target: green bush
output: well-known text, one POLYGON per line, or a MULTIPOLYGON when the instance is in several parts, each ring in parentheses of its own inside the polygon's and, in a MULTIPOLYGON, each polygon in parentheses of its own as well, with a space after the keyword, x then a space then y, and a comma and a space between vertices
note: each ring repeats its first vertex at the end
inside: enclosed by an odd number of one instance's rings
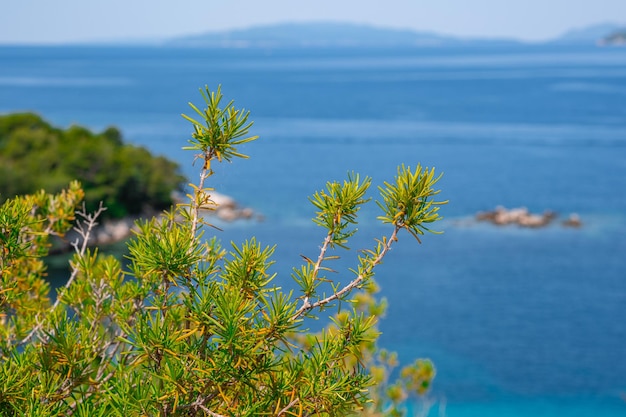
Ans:
POLYGON ((66 130, 56 129, 36 114, 22 113, 20 114, 0 115, 0 202, 17 195, 33 193, 43 189, 51 193, 57 193, 73 179, 80 178, 85 192, 85 202, 89 211, 95 211, 102 201, 108 209, 105 216, 117 218, 127 215, 137 215, 149 210, 159 211, 172 205, 172 192, 181 189, 184 182, 176 164, 163 157, 154 157, 144 148, 123 144, 119 130, 111 127, 98 135, 80 126, 72 126, 66 130))
POLYGON ((380 188, 380 221, 389 226, 389 233, 357 256, 354 268, 343 283, 328 278, 333 259, 348 251, 348 242, 354 234, 359 208, 370 200, 365 196, 371 181, 352 173, 344 182, 331 182, 310 199, 316 210, 314 221, 326 231, 318 254, 292 270, 298 292, 286 292, 272 284, 272 246, 265 246, 253 239, 224 249, 216 239, 204 236, 208 230, 198 210, 214 206, 207 183, 215 162, 243 157, 237 146, 257 138, 249 136, 248 112, 235 109, 232 102, 220 109, 221 92, 203 93, 207 108, 197 111, 199 120, 185 116, 195 127, 189 147, 203 163, 198 185, 192 187, 188 204, 182 204, 158 217, 138 223, 139 230, 129 244, 129 270, 124 272, 118 260, 87 248, 85 242, 103 208, 92 214, 76 209, 83 196, 79 183, 73 182, 67 190, 55 195, 41 193, 9 199, 0 208, 0 414, 9 416, 344 416, 352 414, 400 416, 406 396, 426 392, 435 373, 429 361, 418 361, 402 370, 397 382, 389 382, 389 371, 398 364, 394 355, 377 349, 377 319, 384 311, 384 304, 375 299, 374 271, 404 230, 416 238, 428 230, 426 226, 440 219, 433 185, 439 180, 433 169, 399 167, 396 179, 380 188), (70 277, 51 304, 42 259, 49 247, 48 236, 64 233, 73 221, 83 239, 76 241, 70 277), (307 322, 331 306, 338 311, 329 326, 316 335, 307 331, 307 322))

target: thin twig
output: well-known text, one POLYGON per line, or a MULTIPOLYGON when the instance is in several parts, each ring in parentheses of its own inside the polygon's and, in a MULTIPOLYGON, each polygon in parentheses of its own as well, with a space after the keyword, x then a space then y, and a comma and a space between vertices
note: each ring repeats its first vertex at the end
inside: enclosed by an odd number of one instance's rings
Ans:
POLYGON ((193 403, 184 405, 180 405, 176 408, 181 409, 188 409, 188 408, 196 410, 200 409, 201 410, 213 417, 227 417, 225 416, 214 412, 207 408, 204 404, 210 398, 199 395, 193 403))
POLYGON ((338 299, 356 287, 363 281, 364 277, 370 273, 373 268, 382 262, 382 260, 391 248, 392 243, 397 240, 397 234, 401 227, 396 225, 392 234, 386 241, 382 251, 380 253, 370 264, 368 269, 363 273, 359 274, 355 279, 338 291, 327 297, 314 303, 311 303, 307 300, 304 305, 297 310, 290 320, 294 321, 307 312, 313 309, 320 307, 338 299))
MULTIPOLYGON (((98 224, 96 220, 106 209, 101 202, 95 213, 89 215, 86 211, 85 203, 83 202, 83 209, 75 213, 83 219, 81 220, 77 220, 77 225, 73 228, 82 238, 82 244, 79 249, 79 237, 72 244, 77 254, 81 257, 85 254, 93 228, 98 224)), ((40 331, 43 326, 43 321, 40 321, 23 340, 16 345, 20 346, 26 344, 36 333, 40 331)), ((72 272, 67 282, 61 291, 66 291, 71 285, 78 274, 79 270, 78 265, 72 265, 72 272)), ((62 292, 59 292, 56 301, 50 309, 50 315, 52 315, 60 303, 62 292)))
POLYGON ((191 207, 192 212, 191 239, 196 241, 196 234, 198 226, 199 221, 200 201, 198 201, 198 194, 200 193, 204 194, 204 184, 207 178, 212 175, 212 171, 210 168, 210 162, 213 157, 213 155, 210 151, 201 156, 204 160, 204 164, 200 174, 200 180, 193 199, 191 207))
MULTIPOLYGON (((319 253, 317 260, 314 265, 313 272, 313 280, 317 279, 319 271, 324 260, 327 251, 332 241, 336 231, 337 223, 336 218, 334 222, 333 228, 329 230, 325 238, 319 253)), ((309 308, 311 304, 309 300, 309 296, 305 295, 303 299, 303 305, 299 311, 309 308)), ((308 258, 304 258, 311 262, 308 258)))
POLYGON ((282 409, 278 412, 277 417, 279 417, 283 415, 285 413, 291 408, 299 402, 299 398, 296 398, 293 400, 282 409))
POLYGON ((325 255, 334 235, 334 231, 328 233, 320 250, 320 252, 317 260, 314 266, 313 274, 314 278, 315 279, 316 279, 322 264, 323 260, 325 259, 325 255))

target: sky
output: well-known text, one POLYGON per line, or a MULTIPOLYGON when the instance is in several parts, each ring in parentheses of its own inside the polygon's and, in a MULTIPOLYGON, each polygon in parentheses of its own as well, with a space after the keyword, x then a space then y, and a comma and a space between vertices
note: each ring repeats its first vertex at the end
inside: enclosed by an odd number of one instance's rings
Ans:
POLYGON ((497 38, 512 38, 529 41, 539 41, 554 38, 571 29, 601 23, 626 23, 626 0, 318 0, 312 1, 294 0, 59 0, 3 0, 0 15, 0 44, 52 44, 75 42, 164 39, 172 37, 285 22, 316 21, 340 21, 369 24, 381 27, 409 29, 466 37, 497 38))

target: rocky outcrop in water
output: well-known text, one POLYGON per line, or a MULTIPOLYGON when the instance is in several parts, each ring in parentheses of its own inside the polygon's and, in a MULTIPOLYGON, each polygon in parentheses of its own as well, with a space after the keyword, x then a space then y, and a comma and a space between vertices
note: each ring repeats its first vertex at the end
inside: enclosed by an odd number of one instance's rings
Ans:
MULTIPOLYGON (((498 205, 493 211, 480 212, 476 214, 476 220, 480 222, 489 222, 497 226, 516 225, 523 227, 534 228, 538 228, 545 227, 551 224, 557 219, 558 215, 554 211, 547 210, 540 214, 531 213, 528 209, 524 207, 508 209, 498 205)), ((567 219, 562 222, 562 225, 568 227, 582 227, 582 222, 579 216, 575 213, 570 215, 567 219)))

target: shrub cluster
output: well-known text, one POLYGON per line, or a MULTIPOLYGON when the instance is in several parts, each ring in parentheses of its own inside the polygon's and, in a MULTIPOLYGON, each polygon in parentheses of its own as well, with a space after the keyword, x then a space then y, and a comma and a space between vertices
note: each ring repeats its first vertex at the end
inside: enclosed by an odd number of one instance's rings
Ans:
POLYGON ((0 208, 0 415, 13 416, 296 416, 402 416, 402 403, 412 393, 426 392, 435 373, 431 362, 419 360, 401 370, 398 381, 389 382, 389 371, 397 365, 396 356, 377 349, 377 322, 385 307, 375 299, 374 271, 404 231, 417 238, 428 230, 426 226, 440 219, 433 186, 439 178, 432 169, 399 167, 397 177, 380 188, 380 220, 390 231, 373 242, 371 248, 356 255, 353 270, 333 272, 332 263, 341 254, 349 254, 349 239, 355 234, 358 210, 371 199, 366 196, 371 180, 351 173, 344 182, 331 182, 310 198, 316 210, 314 221, 323 231, 319 251, 292 269, 297 291, 286 291, 273 284, 272 262, 273 246, 265 246, 253 239, 226 247, 204 234, 208 230, 199 209, 212 208, 211 189, 205 185, 216 162, 244 156, 236 148, 257 138, 248 136, 248 113, 234 108, 232 102, 220 108, 221 91, 203 93, 208 108, 197 110, 199 121, 186 116, 195 126, 189 147, 203 163, 198 184, 192 187, 187 204, 181 204, 157 218, 139 222, 137 235, 129 242, 128 270, 124 271, 118 259, 102 256, 85 244, 102 208, 91 214, 77 208, 83 196, 79 183, 73 182, 67 190, 55 195, 41 193, 7 200, 0 208), (83 239, 76 241, 69 279, 52 304, 41 259, 47 252, 49 236, 63 234, 76 219, 75 228, 83 239), (328 326, 319 333, 308 332, 308 322, 330 307, 337 312, 328 326))

